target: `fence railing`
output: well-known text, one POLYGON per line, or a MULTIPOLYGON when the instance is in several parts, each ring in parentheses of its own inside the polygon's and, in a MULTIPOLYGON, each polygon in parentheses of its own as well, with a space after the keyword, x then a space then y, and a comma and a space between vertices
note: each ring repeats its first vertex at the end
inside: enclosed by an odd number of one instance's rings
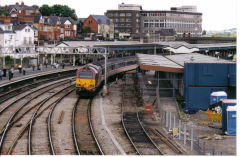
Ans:
POLYGON ((198 153, 196 154, 205 155, 226 155, 228 154, 223 154, 223 152, 219 150, 217 150, 208 143, 201 139, 199 133, 192 125, 188 125, 186 122, 182 121, 180 117, 176 115, 180 114, 178 113, 173 113, 168 111, 163 108, 163 104, 161 102, 162 97, 160 97, 158 88, 156 88, 156 103, 160 120, 162 125, 173 135, 173 139, 177 142, 182 144, 187 147, 191 149, 191 151, 198 153))

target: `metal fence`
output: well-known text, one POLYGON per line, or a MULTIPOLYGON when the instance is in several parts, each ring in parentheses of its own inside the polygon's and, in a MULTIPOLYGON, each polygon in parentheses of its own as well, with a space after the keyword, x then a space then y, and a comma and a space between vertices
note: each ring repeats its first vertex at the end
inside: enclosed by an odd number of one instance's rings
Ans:
MULTIPOLYGON (((221 152, 223 151, 217 150, 208 143, 201 139, 197 130, 194 129, 192 125, 187 125, 187 123, 182 121, 176 114, 164 110, 160 99, 159 92, 158 88, 156 88, 156 102, 158 110, 159 117, 161 122, 169 132, 173 134, 173 139, 177 142, 182 144, 188 148, 192 151, 196 152, 197 154, 204 155, 228 155, 221 152)), ((176 113, 179 114, 181 113, 176 113)))

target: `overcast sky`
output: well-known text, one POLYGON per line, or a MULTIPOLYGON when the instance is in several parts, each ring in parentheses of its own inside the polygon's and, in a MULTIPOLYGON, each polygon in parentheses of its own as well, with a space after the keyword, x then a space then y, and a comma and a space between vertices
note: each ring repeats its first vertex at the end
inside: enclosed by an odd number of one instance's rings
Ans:
MULTIPOLYGON (((202 26, 204 30, 221 30, 225 29, 236 28, 237 22, 237 4, 240 4, 237 0, 24 0, 25 5, 31 5, 35 4, 40 6, 44 4, 52 5, 56 4, 67 5, 72 8, 76 11, 78 17, 87 17, 91 14, 103 15, 107 10, 112 9, 117 9, 119 4, 123 2, 126 4, 138 4, 142 5, 143 10, 170 10, 170 7, 178 7, 184 5, 193 5, 197 6, 197 11, 203 13, 203 19, 202 26)), ((0 5, 13 4, 17 2, 16 0, 0 0, 0 5)), ((22 1, 17 1, 20 3, 22 1)))

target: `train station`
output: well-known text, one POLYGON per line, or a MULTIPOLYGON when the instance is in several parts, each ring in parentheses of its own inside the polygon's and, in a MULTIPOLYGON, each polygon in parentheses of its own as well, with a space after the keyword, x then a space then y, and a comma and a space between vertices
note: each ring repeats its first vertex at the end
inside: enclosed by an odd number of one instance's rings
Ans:
MULTIPOLYGON (((0 116, 7 123, 1 123, 1 136, 0 150, 3 155, 11 154, 20 155, 26 151, 21 147, 26 145, 28 154, 79 154, 92 154, 140 155, 145 151, 149 155, 197 155, 201 154, 222 155, 234 154, 237 146, 230 143, 236 143, 236 118, 234 119, 236 100, 236 61, 234 57, 236 53, 236 43, 192 44, 185 42, 171 42, 145 43, 128 41, 100 42, 65 41, 55 45, 46 45, 35 48, 36 51, 30 52, 22 49, 21 53, 13 54, 18 58, 14 62, 24 66, 24 57, 32 55, 31 62, 37 64, 35 69, 31 66, 24 69, 25 75, 17 66, 13 71, 13 78, 8 80, 8 70, 0 83, 1 96, 0 101, 1 105, 0 116), (36 146, 42 144, 47 146, 49 140, 51 146, 45 152, 36 146), (42 140, 36 141, 38 131, 42 132, 42 140), (66 140, 66 145, 59 145, 57 140, 66 140), (90 136, 86 136, 86 132, 91 132, 90 136), (228 142, 228 149, 223 149, 228 142), (43 124, 43 120, 49 122, 43 124), (164 145, 162 141, 167 141, 164 145), (13 143, 8 142, 10 139, 13 143)), ((5 50, 3 56, 9 55, 9 51, 5 50)), ((5 56, 2 62, 6 66, 5 56)))

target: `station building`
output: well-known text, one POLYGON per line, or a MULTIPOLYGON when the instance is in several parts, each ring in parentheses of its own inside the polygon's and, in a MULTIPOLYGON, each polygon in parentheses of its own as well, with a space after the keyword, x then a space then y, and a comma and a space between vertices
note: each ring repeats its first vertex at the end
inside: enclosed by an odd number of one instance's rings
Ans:
POLYGON ((163 29, 173 29, 175 33, 174 36, 179 37, 201 37, 202 31, 202 13, 198 12, 196 6, 192 6, 172 7, 171 10, 143 10, 141 5, 129 4, 125 4, 123 3, 119 5, 117 10, 109 10, 105 13, 108 18, 112 19, 114 24, 115 29, 115 33, 119 33, 119 36, 130 37, 143 37, 150 36, 150 38, 154 38, 154 41, 156 41, 156 34, 161 35, 157 33, 163 29))
POLYGON ((212 92, 219 91, 226 91, 228 99, 236 99, 236 62, 228 60, 221 59, 197 53, 192 53, 190 54, 181 54, 161 56, 159 55, 155 55, 137 54, 138 62, 141 70, 153 70, 156 72, 161 74, 162 78, 169 80, 173 88, 184 98, 185 104, 185 110, 189 110, 193 111, 200 110, 207 110, 209 106, 210 102, 210 96, 212 92))

